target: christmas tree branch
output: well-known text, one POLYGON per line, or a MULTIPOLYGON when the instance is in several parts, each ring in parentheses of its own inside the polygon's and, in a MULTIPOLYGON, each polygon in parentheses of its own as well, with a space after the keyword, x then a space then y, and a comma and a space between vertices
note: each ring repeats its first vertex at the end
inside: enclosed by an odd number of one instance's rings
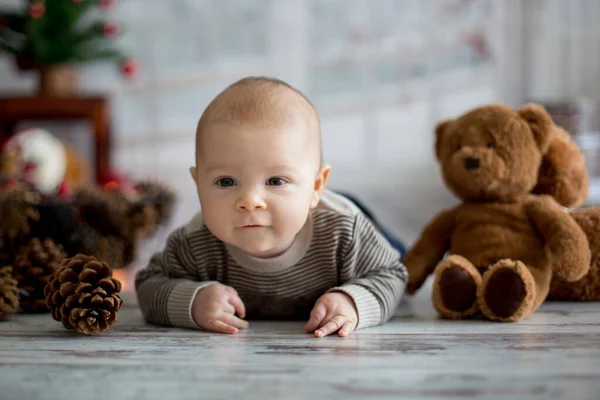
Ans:
POLYGON ((20 49, 9 44, 4 41, 5 40, 0 39, 0 49, 1 49, 6 52, 14 55, 18 55, 22 53, 21 52, 20 49))

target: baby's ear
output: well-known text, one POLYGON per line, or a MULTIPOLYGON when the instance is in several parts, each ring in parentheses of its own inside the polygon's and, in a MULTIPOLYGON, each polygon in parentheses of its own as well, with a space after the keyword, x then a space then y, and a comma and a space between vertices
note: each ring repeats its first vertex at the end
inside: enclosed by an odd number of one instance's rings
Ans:
POLYGON ((552 130, 554 125, 550 115, 542 106, 535 104, 527 104, 517 111, 519 116, 529 125, 535 141, 542 154, 546 153, 550 144, 553 131, 552 130))
POLYGON ((324 164, 319 170, 315 178, 312 201, 311 202, 311 209, 314 209, 318 205, 326 185, 329 175, 331 168, 328 164, 324 164))
POLYGON ((190 173, 194 182, 197 184, 197 179, 196 168, 197 167, 194 166, 190 167, 190 173))
POLYGON ((454 121, 454 119, 447 119, 436 124, 435 130, 435 148, 436 156, 439 160, 441 155, 442 143, 442 139, 445 134, 450 123, 454 121))

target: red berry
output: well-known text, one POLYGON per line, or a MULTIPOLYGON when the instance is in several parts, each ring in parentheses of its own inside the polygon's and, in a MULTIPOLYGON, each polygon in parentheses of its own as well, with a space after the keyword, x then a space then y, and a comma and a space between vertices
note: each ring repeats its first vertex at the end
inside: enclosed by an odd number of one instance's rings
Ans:
POLYGON ((15 178, 8 178, 5 182, 5 186, 8 188, 12 188, 17 186, 18 184, 18 180, 15 178))
POLYGON ((24 169, 25 172, 29 172, 37 169, 37 165, 35 162, 31 161, 30 161, 25 164, 24 169))
POLYGON ((67 198, 70 196, 71 192, 70 186, 68 182, 64 181, 59 185, 58 189, 57 194, 59 198, 67 198))
POLYGON ((42 17, 45 13, 46 9, 45 4, 41 2, 35 2, 30 5, 29 12, 30 16, 34 19, 38 19, 42 17))
POLYGON ((122 66, 122 70, 123 74, 126 78, 134 78, 138 75, 139 71, 140 68, 138 62, 133 59, 127 59, 123 62, 122 66))
POLYGON ((112 37, 116 35, 119 31, 120 30, 120 26, 118 24, 114 23, 105 23, 103 27, 103 32, 104 36, 108 37, 112 37))
POLYGON ((100 5, 101 3, 101 7, 107 10, 111 9, 115 6, 116 2, 116 0, 101 0, 100 5))

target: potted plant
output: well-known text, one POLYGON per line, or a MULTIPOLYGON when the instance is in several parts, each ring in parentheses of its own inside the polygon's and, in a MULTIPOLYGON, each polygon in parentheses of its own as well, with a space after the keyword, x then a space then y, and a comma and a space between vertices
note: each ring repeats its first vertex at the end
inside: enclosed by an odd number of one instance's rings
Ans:
POLYGON ((13 57, 16 65, 21 71, 36 71, 38 75, 38 93, 47 96, 61 96, 74 94, 77 86, 77 76, 75 67, 79 64, 108 60, 117 63, 125 77, 132 78, 138 73, 139 67, 135 60, 127 56, 113 46, 115 37, 119 34, 120 28, 118 24, 102 18, 106 11, 114 7, 116 0, 25 0, 22 10, 0 10, 0 52, 7 53, 13 57))

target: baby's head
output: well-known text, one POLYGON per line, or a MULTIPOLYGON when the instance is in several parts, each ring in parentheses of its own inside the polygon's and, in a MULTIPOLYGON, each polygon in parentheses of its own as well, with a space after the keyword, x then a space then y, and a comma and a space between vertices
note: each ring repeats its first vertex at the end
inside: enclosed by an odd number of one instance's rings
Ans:
POLYGON ((309 100, 297 90, 279 80, 259 77, 243 79, 226 88, 209 104, 199 121, 196 136, 196 165, 190 169, 197 187, 205 225, 219 239, 256 257, 272 257, 281 254, 291 245, 296 235, 305 224, 310 210, 317 205, 328 178, 329 166, 322 163, 319 117, 309 100))

